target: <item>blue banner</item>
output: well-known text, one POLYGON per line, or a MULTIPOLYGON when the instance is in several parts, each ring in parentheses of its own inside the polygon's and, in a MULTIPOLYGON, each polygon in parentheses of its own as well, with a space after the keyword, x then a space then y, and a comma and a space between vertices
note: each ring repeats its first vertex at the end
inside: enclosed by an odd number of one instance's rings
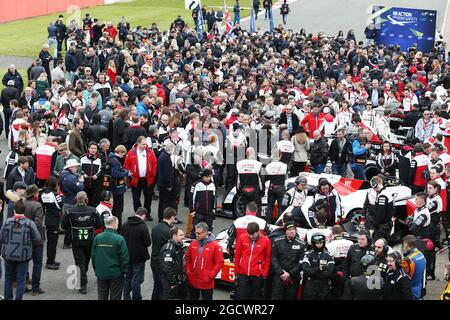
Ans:
POLYGON ((416 42, 419 49, 425 52, 429 52, 434 45, 435 39, 437 12, 436 10, 428 10, 390 7, 374 6, 373 11, 372 18, 378 31, 375 38, 376 44, 395 45, 399 45, 404 52, 416 42))

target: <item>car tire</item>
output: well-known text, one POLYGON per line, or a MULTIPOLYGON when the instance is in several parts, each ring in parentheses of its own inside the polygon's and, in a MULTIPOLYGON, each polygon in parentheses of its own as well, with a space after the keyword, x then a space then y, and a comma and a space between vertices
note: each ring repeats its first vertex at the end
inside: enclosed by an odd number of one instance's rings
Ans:
POLYGON ((355 230, 359 227, 361 218, 364 214, 364 210, 362 209, 354 209, 347 214, 346 219, 349 223, 350 222, 355 230))
POLYGON ((245 215, 245 209, 241 200, 241 196, 240 195, 236 195, 233 200, 233 213, 235 217, 236 219, 245 215))

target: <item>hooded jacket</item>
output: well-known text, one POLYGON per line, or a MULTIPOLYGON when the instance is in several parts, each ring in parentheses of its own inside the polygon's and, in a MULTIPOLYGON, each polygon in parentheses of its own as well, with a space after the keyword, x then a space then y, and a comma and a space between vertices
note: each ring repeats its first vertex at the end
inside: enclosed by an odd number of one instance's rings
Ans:
POLYGON ((218 243, 214 239, 213 234, 210 233, 207 238, 201 241, 196 240, 191 243, 186 253, 185 269, 189 284, 196 289, 205 290, 213 289, 215 277, 222 268, 224 261, 223 253, 221 248, 218 243))
POLYGON ((134 216, 128 218, 127 222, 125 222, 121 228, 121 233, 124 237, 127 244, 129 255, 129 260, 130 264, 142 263, 150 259, 148 248, 151 244, 151 240, 150 233, 144 221, 138 217, 134 216))

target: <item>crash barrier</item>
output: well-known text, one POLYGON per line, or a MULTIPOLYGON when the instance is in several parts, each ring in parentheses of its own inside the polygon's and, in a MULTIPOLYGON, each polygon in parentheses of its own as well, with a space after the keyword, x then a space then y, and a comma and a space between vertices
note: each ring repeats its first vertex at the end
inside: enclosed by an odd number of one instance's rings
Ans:
POLYGON ((0 23, 40 16, 56 13, 61 13, 69 16, 73 14, 76 9, 96 6, 98 5, 109 4, 119 2, 123 2, 123 0, 20 0, 14 1, 4 0, 0 0, 0 12, 3 12, 0 16, 0 23))

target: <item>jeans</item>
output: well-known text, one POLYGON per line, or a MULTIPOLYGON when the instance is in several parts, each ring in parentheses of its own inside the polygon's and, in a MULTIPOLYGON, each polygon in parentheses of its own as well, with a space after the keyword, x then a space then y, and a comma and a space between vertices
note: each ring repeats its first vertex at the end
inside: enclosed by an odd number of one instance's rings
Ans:
POLYGON ((162 271, 159 265, 159 259, 155 259, 154 263, 152 259, 151 268, 152 272, 154 281, 152 296, 151 300, 162 300, 162 280, 161 275, 162 271))
POLYGON ((5 275, 4 292, 6 300, 13 300, 13 284, 14 278, 16 281, 16 300, 22 300, 23 294, 25 290, 25 283, 29 262, 30 261, 21 262, 11 261, 5 260, 5 275))
POLYGON ((319 174, 323 173, 325 168, 326 164, 318 164, 313 166, 314 173, 319 174))
POLYGON ((189 289, 189 300, 200 300, 200 294, 202 298, 202 300, 213 300, 213 289, 203 290, 197 289, 190 286, 189 289))
POLYGON ((32 281, 32 289, 33 291, 37 291, 40 287, 41 274, 42 272, 43 257, 44 245, 41 245, 33 247, 33 253, 32 251, 33 260, 32 281))
POLYGON ((98 300, 121 300, 124 283, 124 279, 123 275, 117 278, 108 280, 103 280, 97 279, 98 291, 98 300))
POLYGON ((236 300, 258 300, 262 299, 263 295, 262 294, 262 290, 264 286, 264 280, 262 277, 252 276, 240 275, 237 281, 236 300))
POLYGON ((52 44, 54 47, 53 58, 56 58, 57 57, 58 49, 58 43, 57 39, 53 37, 48 39, 48 44, 51 48, 52 44))
POLYGON ((5 106, 3 110, 4 114, 4 124, 5 136, 7 140, 8 138, 9 132, 10 118, 12 114, 12 111, 10 107, 8 105, 6 108, 5 106))
POLYGON ((352 164, 352 170, 354 174, 354 179, 365 180, 366 180, 365 169, 364 170, 364 165, 356 164, 352 164))
POLYGON ((145 267, 145 261, 140 263, 130 264, 128 267, 128 271, 125 277, 123 292, 123 296, 124 300, 142 300, 141 289, 141 285, 144 281, 145 267), (130 293, 132 292, 132 298, 130 293))
POLYGON ((332 166, 332 174, 337 175, 339 175, 345 178, 347 174, 347 164, 341 164, 333 163, 332 166))
POLYGON ((234 15, 234 20, 233 25, 236 25, 236 23, 240 23, 240 13, 238 13, 234 15))
POLYGON ((282 16, 283 24, 286 25, 287 23, 287 14, 283 14, 282 16))

